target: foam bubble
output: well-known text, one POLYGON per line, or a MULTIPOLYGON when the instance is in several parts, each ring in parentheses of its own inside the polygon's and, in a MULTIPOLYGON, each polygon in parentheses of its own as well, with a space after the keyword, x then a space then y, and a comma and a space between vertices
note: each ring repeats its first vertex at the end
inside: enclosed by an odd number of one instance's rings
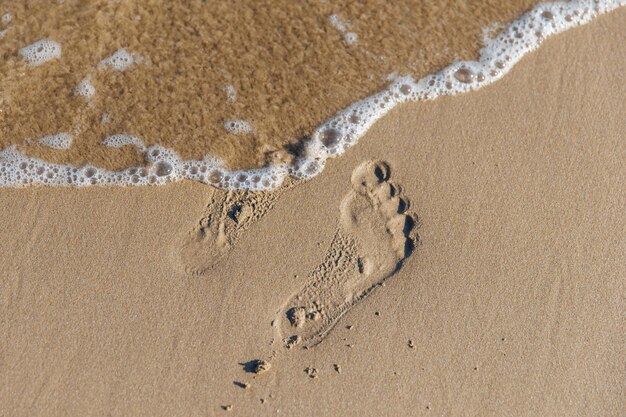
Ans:
POLYGON ((57 59, 61 57, 61 45, 55 41, 47 39, 42 39, 32 44, 22 48, 19 50, 19 54, 32 66, 38 66, 53 59, 57 59))
POLYGON ((9 30, 11 28, 7 28, 3 30, 0 30, 0 39, 4 38, 6 34, 9 30))
POLYGON ((1 17, 0 21, 1 19, 2 24, 6 25, 7 24, 12 21, 13 17, 11 13, 6 13, 1 17))
POLYGON ((240 135, 253 133, 254 129, 251 123, 247 121, 243 120, 228 120, 224 122, 224 126, 225 130, 232 134, 240 135))
POLYGON ((335 14, 329 16, 329 21, 334 28, 343 33, 347 30, 344 23, 340 20, 339 16, 335 14))
POLYGON ((78 85, 75 89, 74 91, 74 95, 77 96, 82 96, 88 98, 86 99, 91 99, 95 94, 95 87, 93 86, 88 78, 84 78, 78 85))
POLYGON ((496 22, 490 25, 483 28, 482 32, 482 36, 483 44, 486 45, 490 42, 497 33, 505 27, 501 24, 502 23, 496 22))
POLYGON ((228 101, 234 102, 237 98, 237 93, 235 87, 231 84, 230 84, 226 86, 226 93, 228 101))
POLYGON ((38 143, 42 145, 47 146, 54 149, 63 150, 69 149, 73 141, 73 137, 67 133, 64 132, 60 133, 43 137, 38 140, 38 143))
POLYGON ((116 71, 124 71, 128 69, 133 65, 135 61, 135 57, 131 54, 125 49, 121 48, 112 55, 102 60, 98 65, 98 69, 110 68, 116 71))
POLYGON ((107 137, 102 141, 102 144, 107 147, 116 148, 120 148, 127 145, 131 145, 137 147, 140 151, 144 151, 146 148, 142 140, 134 136, 125 134, 115 134, 107 137))
POLYGON ((344 35, 344 40, 348 45, 352 45, 358 42, 358 36, 356 33, 352 32, 346 32, 344 35))
POLYGON ((343 34, 344 41, 347 45, 351 45, 355 44, 358 40, 358 36, 356 33, 348 31, 347 26, 344 22, 340 20, 339 15, 334 14, 329 17, 329 21, 333 27, 343 34))
MULTIPOLYGON (((118 171, 110 171, 89 166, 81 167, 51 163, 25 156, 12 146, 0 151, 0 187, 17 187, 35 184, 73 186, 108 185, 126 186, 157 185, 185 179, 197 181, 227 190, 269 190, 280 186, 288 175, 297 178, 310 178, 322 172, 328 159, 339 156, 356 143, 375 122, 398 104, 409 101, 431 100, 443 95, 452 95, 478 89, 490 84, 501 78, 527 53, 535 49, 548 37, 573 27, 588 23, 596 16, 626 4, 626 0, 580 0, 568 2, 542 3, 508 25, 495 36, 487 36, 478 61, 463 61, 455 62, 438 72, 417 80, 411 77, 394 74, 388 88, 353 104, 321 124, 305 144, 303 153, 294 158, 282 158, 275 152, 273 163, 263 168, 247 170, 229 170, 219 159, 209 156, 201 160, 183 160, 172 150, 157 145, 146 148, 141 140, 129 135, 113 135, 103 141, 104 146, 119 147, 129 144, 136 146, 143 154, 149 165, 118 171)), ((226 121, 225 127, 228 131, 233 121, 236 126, 251 126, 248 122, 239 120, 226 121)))
MULTIPOLYGON (((248 170, 228 170, 219 159, 209 156, 201 160, 183 160, 172 150, 156 145, 144 149, 144 157, 149 162, 147 166, 130 168, 120 171, 111 171, 87 165, 82 167, 46 162, 40 159, 29 157, 17 150, 17 146, 13 145, 0 151, 0 184, 5 187, 19 187, 31 185, 76 186, 127 186, 160 185, 184 179, 193 180, 227 190, 245 189, 255 191, 265 191, 278 188, 289 173, 285 164, 274 165, 264 168, 248 170)), ((129 135, 117 135, 117 139, 110 139, 111 145, 116 147, 127 141, 121 138, 129 135)))

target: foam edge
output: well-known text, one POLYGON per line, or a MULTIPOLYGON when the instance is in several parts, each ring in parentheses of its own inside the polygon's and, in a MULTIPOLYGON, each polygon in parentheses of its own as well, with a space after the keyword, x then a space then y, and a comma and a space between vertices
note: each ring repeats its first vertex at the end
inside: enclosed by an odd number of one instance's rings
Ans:
POLYGON ((478 61, 458 61, 435 73, 417 80, 409 76, 398 77, 384 90, 353 104, 321 124, 305 144, 303 154, 287 156, 281 151, 274 155, 274 162, 263 168, 244 170, 229 170, 218 158, 207 156, 201 160, 182 160, 173 150, 157 145, 145 147, 141 141, 121 144, 142 144, 138 148, 144 155, 148 165, 117 171, 111 171, 87 165, 82 167, 51 163, 24 155, 14 145, 0 151, 0 187, 20 187, 34 185, 65 186, 127 186, 160 185, 185 179, 196 181, 227 190, 241 190, 264 191, 278 188, 288 176, 299 179, 309 179, 321 173, 328 159, 337 157, 356 144, 372 125, 398 104, 411 101, 432 100, 443 95, 452 95, 479 89, 500 79, 526 54, 536 49, 549 37, 574 27, 588 23, 595 17, 625 5, 626 0, 579 0, 570 2, 541 3, 506 26, 494 38, 487 38, 478 61))

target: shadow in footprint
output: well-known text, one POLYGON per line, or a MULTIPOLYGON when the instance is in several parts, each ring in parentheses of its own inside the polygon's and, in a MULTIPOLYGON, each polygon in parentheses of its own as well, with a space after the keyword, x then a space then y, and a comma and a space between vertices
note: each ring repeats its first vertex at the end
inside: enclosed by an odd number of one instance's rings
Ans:
POLYGON ((322 263, 310 273, 304 287, 288 299, 278 312, 274 321, 275 341, 289 348, 296 346, 311 347, 321 342, 328 333, 348 310, 366 297, 399 269, 404 261, 414 250, 418 238, 416 233, 417 217, 409 212, 410 201, 403 197, 399 187, 391 183, 391 169, 387 163, 379 161, 367 161, 358 166, 353 172, 351 178, 352 188, 341 202, 339 224, 334 238, 322 263))
MULTIPOLYGON (((260 359, 256 359, 250 361, 239 363, 243 368, 244 372, 250 373, 261 374, 268 371, 271 367, 270 363, 266 361, 260 359)), ((237 384, 237 382, 234 383, 237 384)))
POLYGON ((202 275, 213 267, 230 251, 242 234, 265 215, 272 207, 282 192, 294 185, 290 184, 276 190, 268 192, 234 191, 216 191, 214 198, 207 206, 205 213, 198 222, 197 226, 186 235, 181 245, 178 256, 186 273, 192 275, 202 275))

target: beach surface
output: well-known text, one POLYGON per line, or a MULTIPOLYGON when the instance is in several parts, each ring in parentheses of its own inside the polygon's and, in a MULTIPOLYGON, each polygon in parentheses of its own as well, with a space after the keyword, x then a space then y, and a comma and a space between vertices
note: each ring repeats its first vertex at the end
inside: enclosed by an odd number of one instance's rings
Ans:
POLYGON ((163 416, 263 415, 424 416, 618 416, 623 413, 624 383, 624 220, 626 85, 623 78, 626 52, 626 11, 621 9, 546 41, 539 50, 528 55, 502 80, 477 92, 399 106, 375 125, 358 144, 312 180, 264 195, 240 195, 189 182, 142 188, 37 188, 0 190, 1 220, 0 341, 0 415, 163 416), (327 262, 338 251, 337 235, 353 233, 361 251, 392 243, 345 224, 361 215, 377 227, 380 214, 358 205, 361 170, 371 166, 385 167, 379 185, 393 184, 415 224, 398 233, 415 244, 394 274, 385 277, 369 296, 346 309, 313 344, 286 347, 276 337, 282 311, 317 275, 336 277, 327 262), (264 373, 247 372, 252 360, 267 360, 272 367, 264 373), (207 241, 218 221, 217 246, 207 241))

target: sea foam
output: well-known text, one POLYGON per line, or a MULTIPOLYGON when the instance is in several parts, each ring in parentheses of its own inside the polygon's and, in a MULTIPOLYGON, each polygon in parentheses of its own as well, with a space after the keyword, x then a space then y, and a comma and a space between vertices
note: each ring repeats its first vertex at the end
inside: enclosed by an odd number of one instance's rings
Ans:
POLYGON ((237 92, 235 88, 232 84, 230 84, 226 86, 226 93, 228 101, 233 102, 237 100, 237 92))
POLYGON ((55 41, 48 39, 42 39, 32 44, 22 48, 19 50, 19 54, 32 66, 39 66, 51 60, 57 59, 61 57, 61 44, 55 41))
POLYGON ((94 87, 88 78, 85 78, 78 84, 74 91, 74 96, 80 96, 90 99, 94 96, 96 91, 94 87))
POLYGON ((43 137, 38 140, 39 144, 55 149, 62 150, 66 150, 70 148, 74 137, 67 133, 63 132, 60 133, 43 137))
POLYGON ((116 71, 124 71, 128 69, 133 65, 135 61, 135 57, 125 49, 123 48, 118 50, 110 56, 102 60, 98 65, 98 69, 110 68, 116 71))
POLYGON ((101 143, 105 146, 113 148, 120 148, 127 145, 131 145, 136 147, 139 151, 143 152, 146 148, 143 142, 138 138, 134 136, 125 134, 117 134, 106 137, 101 143))
MULTIPOLYGON (((495 36, 486 38, 478 61, 457 61, 440 71, 417 80, 409 76, 396 77, 387 89, 353 104, 321 124, 305 144, 303 153, 292 158, 285 158, 275 153, 274 162, 263 168, 247 170, 229 170, 216 158, 207 155, 203 160, 183 160, 174 151, 157 145, 145 147, 140 139, 124 135, 118 135, 105 139, 105 145, 117 147, 135 145, 144 155, 148 163, 146 167, 131 168, 120 171, 111 171, 90 166, 81 167, 51 163, 28 157, 12 146, 0 151, 0 186, 17 187, 35 184, 71 186, 105 185, 128 186, 153 184, 158 185, 185 179, 197 181, 223 189, 269 190, 280 186, 286 177, 311 178, 323 171, 327 159, 339 156, 356 143, 374 123, 398 104, 410 101, 432 100, 443 95, 452 95, 479 89, 500 79, 526 54, 536 49, 548 37, 591 21, 594 17, 626 4, 626 0, 580 0, 569 2, 541 3, 505 27, 495 36)), ((132 58, 127 52, 118 54, 121 50, 100 64, 110 65, 117 69, 127 68, 132 58)))
POLYGON ((224 127, 226 131, 232 134, 241 135, 249 134, 253 133, 254 129, 252 124, 245 120, 228 120, 224 122, 224 127))
POLYGON ((338 30, 342 34, 344 38, 344 42, 348 45, 352 45, 356 43, 358 39, 358 35, 356 33, 348 31, 346 25, 337 15, 333 14, 333 15, 329 16, 329 21, 333 27, 338 30))

